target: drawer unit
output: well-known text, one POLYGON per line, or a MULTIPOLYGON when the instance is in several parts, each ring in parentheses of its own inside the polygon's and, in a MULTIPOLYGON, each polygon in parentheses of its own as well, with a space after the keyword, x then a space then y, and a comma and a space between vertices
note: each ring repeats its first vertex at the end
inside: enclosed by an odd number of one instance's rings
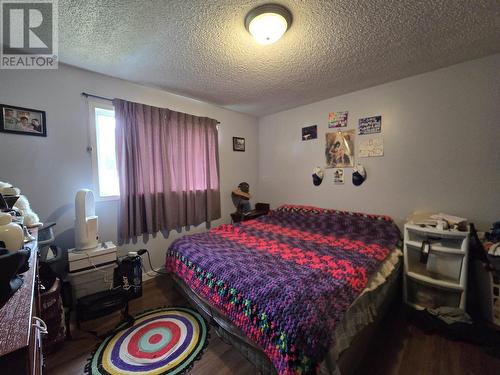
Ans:
POLYGON ((462 290, 445 288, 440 287, 415 280, 410 277, 407 277, 407 302, 412 305, 418 308, 436 308, 442 306, 446 306, 459 308, 461 300, 462 290))
MULTIPOLYGON (((23 284, 0 308, 0 374, 24 374, 28 375, 37 374, 42 374, 43 368, 42 334, 46 331, 45 323, 38 317, 40 313, 40 302, 38 272, 38 255, 37 240, 24 245, 31 250, 29 261, 29 268, 23 275, 23 284)), ((32 235, 37 239, 37 231, 32 229, 32 235)))
POLYGON ((462 250, 463 241, 463 237, 459 234, 463 232, 458 232, 453 234, 443 233, 440 234, 438 230, 427 228, 422 228, 416 225, 406 224, 405 229, 407 236, 405 240, 416 245, 420 244, 424 241, 428 241, 432 243, 436 248, 443 248, 451 250, 462 250))
POLYGON ((469 232, 462 232, 455 230, 440 230, 430 227, 423 227, 411 224, 406 224, 404 234, 404 301, 413 306, 419 308, 446 306, 465 309, 466 292, 469 232))
POLYGON ((110 289, 113 287, 113 279, 114 271, 117 266, 116 264, 109 264, 107 265, 100 266, 93 269, 68 273, 67 278, 72 286, 74 301, 82 297, 102 291, 110 289))
POLYGON ((418 247, 412 244, 407 244, 407 253, 408 271, 414 273, 423 275, 438 280, 460 283, 460 279, 463 262, 463 255, 434 250, 432 246, 426 262, 421 261, 422 252, 421 247, 418 247))

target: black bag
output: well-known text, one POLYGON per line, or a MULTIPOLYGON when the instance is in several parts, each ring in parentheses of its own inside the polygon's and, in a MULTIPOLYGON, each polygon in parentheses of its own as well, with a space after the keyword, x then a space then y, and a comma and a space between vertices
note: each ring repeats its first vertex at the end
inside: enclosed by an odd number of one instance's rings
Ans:
POLYGON ((141 258, 138 256, 132 257, 125 257, 118 260, 118 266, 114 272, 114 284, 115 288, 120 286, 127 300, 138 298, 142 296, 142 277, 141 258))

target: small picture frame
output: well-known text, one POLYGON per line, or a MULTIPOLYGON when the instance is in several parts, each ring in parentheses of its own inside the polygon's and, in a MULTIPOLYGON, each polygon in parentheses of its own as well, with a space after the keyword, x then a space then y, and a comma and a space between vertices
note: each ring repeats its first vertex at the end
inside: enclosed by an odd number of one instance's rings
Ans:
POLYGON ((46 119, 45 111, 0 104, 0 132, 46 137, 47 136, 46 119))
POLYGON ((334 180, 334 184, 338 185, 343 184, 344 184, 344 175, 345 177, 344 169, 342 168, 334 168, 333 171, 334 180))
POLYGON ((244 152, 245 150, 245 138, 237 137, 233 137, 233 151, 239 151, 244 152))
POLYGON ((317 125, 311 125, 313 126, 303 127, 302 130, 302 141, 306 141, 310 140, 317 139, 317 125))

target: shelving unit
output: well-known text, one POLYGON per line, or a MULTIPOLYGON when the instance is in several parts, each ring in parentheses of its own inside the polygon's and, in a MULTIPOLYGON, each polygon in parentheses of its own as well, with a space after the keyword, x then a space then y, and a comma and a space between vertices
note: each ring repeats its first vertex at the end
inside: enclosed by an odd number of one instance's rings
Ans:
POLYGON ((440 230, 430 227, 424 227, 408 223, 404 230, 404 285, 403 292, 404 301, 409 305, 417 309, 432 308, 447 306, 465 309, 467 279, 469 232, 462 232, 455 230, 440 230), (424 244, 428 245, 429 252, 427 257, 422 256, 424 244))

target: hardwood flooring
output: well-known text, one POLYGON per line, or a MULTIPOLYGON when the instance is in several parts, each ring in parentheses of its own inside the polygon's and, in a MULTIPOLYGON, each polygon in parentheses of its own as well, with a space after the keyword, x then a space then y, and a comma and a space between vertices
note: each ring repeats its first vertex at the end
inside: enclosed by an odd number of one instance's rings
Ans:
MULTIPOLYGON (((235 374, 248 375, 255 374, 253 365, 249 362, 236 350, 222 341, 216 334, 214 330, 210 330, 209 344, 200 361, 195 362, 190 374, 230 375, 235 374)), ((47 357, 47 374, 64 375, 83 374, 83 370, 87 360, 99 341, 92 334, 77 330, 74 326, 72 332, 72 340, 65 342, 61 349, 47 357)), ((147 281, 143 285, 143 296, 130 302, 130 311, 132 315, 151 308, 165 306, 189 306, 188 302, 176 291, 170 278, 166 277, 157 277, 147 281)), ((120 322, 120 315, 118 311, 110 316, 83 323, 80 328, 96 331, 100 334, 110 331, 120 322)))
MULTIPOLYGON (((364 362, 359 374, 384 375, 421 375, 425 374, 434 375, 496 375, 500 374, 500 360, 485 353, 478 347, 465 343, 451 341, 437 335, 428 335, 407 322, 403 308, 397 306, 384 321, 385 335, 373 344, 372 349, 365 358, 359 358, 364 362)), ((255 368, 234 348, 226 344, 211 330, 209 344, 201 359, 194 364, 190 374, 199 375, 252 375, 256 373, 255 368)), ((86 361, 98 342, 91 334, 73 329, 73 339, 64 343, 60 350, 47 357, 47 373, 64 375, 82 374, 86 361)), ((134 314, 150 308, 164 306, 187 306, 188 302, 174 289, 172 281, 167 277, 158 277, 144 283, 143 297, 130 303, 130 312, 134 314)), ((119 312, 112 315, 82 324, 82 329, 95 330, 102 334, 114 328, 119 321, 119 312)))
POLYGON ((405 307, 401 304, 395 308, 394 314, 389 313, 383 323, 385 328, 383 336, 379 335, 378 339, 373 348, 363 360, 364 365, 357 375, 428 375, 500 375, 500 352, 496 358, 483 351, 481 347, 464 342, 452 341, 437 334, 427 334, 415 326, 409 323, 405 307))

